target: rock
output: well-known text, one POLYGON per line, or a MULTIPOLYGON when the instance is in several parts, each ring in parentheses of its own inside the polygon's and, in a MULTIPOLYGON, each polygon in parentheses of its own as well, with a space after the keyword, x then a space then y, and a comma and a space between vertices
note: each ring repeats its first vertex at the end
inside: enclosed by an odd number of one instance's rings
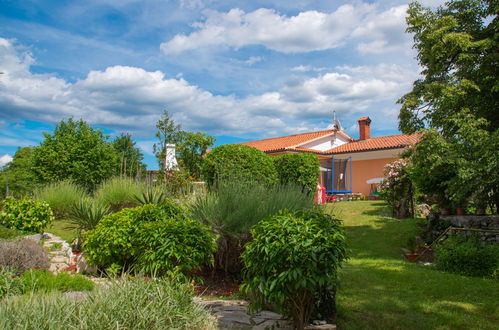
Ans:
POLYGON ((254 315, 257 317, 268 319, 277 320, 281 320, 285 318, 281 315, 270 311, 262 311, 254 315))
POLYGON ((85 272, 86 273, 97 274, 98 271, 96 267, 94 266, 90 266, 86 260, 83 254, 78 254, 80 255, 76 256, 76 263, 77 273, 81 273, 85 272))
POLYGON ((32 235, 29 235, 24 237, 24 238, 33 240, 37 243, 41 243, 40 242, 42 238, 42 234, 36 234, 32 235))
POLYGON ((330 324, 323 324, 321 325, 310 325, 305 327, 305 330, 336 330, 336 325, 330 324))
POLYGON ((265 330, 269 329, 278 330, 285 330, 290 329, 288 330, 294 329, 294 328, 291 322, 287 321, 268 320, 264 322, 251 328, 253 330, 265 330))

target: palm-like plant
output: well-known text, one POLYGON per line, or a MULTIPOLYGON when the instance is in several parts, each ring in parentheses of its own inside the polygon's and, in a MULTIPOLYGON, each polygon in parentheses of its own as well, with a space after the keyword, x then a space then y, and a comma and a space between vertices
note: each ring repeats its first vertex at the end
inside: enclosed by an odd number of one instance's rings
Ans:
POLYGON ((164 203, 167 197, 163 192, 150 189, 150 190, 146 191, 141 194, 137 194, 133 196, 134 201, 141 205, 152 204, 159 204, 157 205, 164 203))
POLYGON ((81 199, 81 200, 73 204, 70 211, 69 215, 72 226, 71 227, 77 230, 80 236, 84 232, 95 228, 99 222, 103 217, 109 213, 109 207, 105 206, 94 201, 90 199, 81 199))

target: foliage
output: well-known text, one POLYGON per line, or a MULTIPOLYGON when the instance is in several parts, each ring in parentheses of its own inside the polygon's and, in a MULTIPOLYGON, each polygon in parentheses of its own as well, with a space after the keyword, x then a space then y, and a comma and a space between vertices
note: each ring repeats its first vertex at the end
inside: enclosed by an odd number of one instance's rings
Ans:
POLYGON ((215 256, 215 267, 225 272, 238 273, 241 267, 240 258, 244 243, 249 239, 249 229, 263 218, 273 215, 282 209, 299 210, 312 207, 313 199, 303 192, 299 186, 287 185, 277 185, 267 186, 253 182, 247 183, 230 181, 228 182, 220 182, 210 191, 205 194, 198 195, 191 206, 191 213, 193 218, 211 227, 218 236, 218 250, 215 256))
POLYGON ((499 246, 496 244, 482 241, 479 237, 475 236, 467 237, 463 235, 454 235, 443 242, 439 244, 435 250, 436 258, 435 262, 437 269, 446 271, 462 275, 470 276, 491 277, 496 273, 499 266, 499 246))
POLYGON ((157 122, 155 127, 159 130, 155 134, 159 141, 158 143, 154 144, 153 149, 155 154, 158 159, 159 167, 161 169, 165 168, 164 163, 166 155, 166 144, 176 144, 180 141, 180 137, 182 133, 181 126, 175 123, 170 113, 165 110, 160 118, 157 122))
POLYGON ((87 198, 89 196, 82 187, 69 181, 61 181, 48 184, 35 190, 33 194, 35 200, 47 202, 50 206, 57 218, 63 218, 69 215, 72 210, 72 206, 78 203, 83 199, 87 198))
POLYGON ((52 135, 44 133, 45 137, 40 146, 36 147, 33 152, 33 169, 38 179, 43 182, 52 182, 56 181, 69 180, 78 184, 91 188, 108 178, 115 172, 118 156, 115 150, 101 130, 95 130, 82 120, 75 121, 71 118, 66 122, 62 121, 56 126, 52 135))
POLYGON ((180 169, 182 170, 168 171, 164 171, 165 175, 164 176, 165 180, 161 183, 163 189, 170 195, 178 198, 182 198, 188 195, 192 192, 192 179, 187 171, 180 169))
POLYGON ((16 295, 20 295, 24 293, 25 289, 24 282, 19 276, 18 277, 16 272, 8 268, 4 268, 0 267, 0 300, 6 296, 16 295))
POLYGON ((191 176, 196 179, 200 179, 201 177, 202 164, 207 151, 215 143, 216 139, 213 137, 201 132, 189 132, 183 131, 180 135, 180 139, 177 150, 180 168, 184 169, 191 176))
POLYGON ((394 216, 400 219, 410 217, 410 216, 414 217, 414 192, 412 183, 406 170, 408 164, 405 159, 399 159, 385 165, 385 172, 384 170, 385 179, 382 184, 381 195, 382 197, 392 208, 394 216))
POLYGON ((76 229, 81 238, 82 233, 95 228, 103 217, 109 213, 109 208, 98 203, 91 199, 82 199, 72 205, 69 217, 71 223, 70 227, 76 229))
POLYGON ((32 159, 33 149, 32 147, 25 147, 23 148, 19 148, 14 155, 12 161, 6 165, 0 171, 0 197, 5 196, 7 179, 8 183, 9 194, 19 197, 29 193, 36 187, 38 183, 32 169, 33 163, 32 159))
POLYGON ((23 231, 41 233, 54 219, 52 211, 46 202, 35 201, 28 198, 16 199, 12 197, 9 197, 0 202, 0 223, 6 227, 23 231))
POLYGON ((20 276, 24 283, 25 293, 36 292, 46 292, 57 291, 61 292, 76 291, 92 291, 94 288, 94 282, 79 274, 72 275, 65 273, 59 273, 55 275, 44 269, 29 269, 20 276))
POLYGON ((143 154, 140 149, 136 147, 136 142, 133 140, 131 135, 122 133, 121 135, 117 137, 113 140, 112 144, 118 155, 119 165, 115 167, 117 170, 116 175, 122 176, 137 177, 144 173, 146 169, 146 165, 142 162, 143 158, 143 154))
POLYGON ((172 283, 168 280, 156 279, 148 281, 142 280, 123 280, 114 282, 108 287, 91 292, 87 298, 78 299, 58 294, 38 294, 12 299, 8 298, 0 301, 0 329, 54 329, 58 330, 67 329, 101 329, 105 330, 118 329, 204 329, 211 330, 216 329, 215 322, 206 308, 193 302, 193 296, 191 286, 172 283))
POLYGON ((319 294, 326 289, 335 289, 337 285, 337 273, 346 257, 346 248, 341 221, 321 212, 313 211, 301 211, 295 212, 283 211, 275 216, 264 219, 251 230, 253 240, 246 245, 246 249, 242 256, 245 265, 244 278, 244 290, 255 299, 254 306, 260 308, 269 303, 277 307, 282 311, 292 316, 297 328, 302 330, 308 322, 319 294))
POLYGON ((315 192, 320 173, 319 170, 320 164, 316 155, 309 153, 293 153, 291 154, 284 154, 273 158, 275 162, 276 167, 281 184, 294 184, 301 185, 307 192, 315 192))
POLYGON ((190 219, 180 220, 173 218, 167 218, 156 221, 145 223, 138 228, 135 234, 134 241, 135 242, 133 254, 137 257, 136 263, 134 265, 137 269, 150 273, 164 274, 170 271, 179 272, 182 274, 188 274, 204 265, 209 264, 216 249, 215 236, 207 226, 203 226, 198 222, 190 219))
POLYGON ((161 204, 165 201, 167 197, 165 193, 163 191, 149 187, 146 191, 141 194, 137 195, 134 195, 134 199, 139 205, 154 204, 161 204))
POLYGON ((164 203, 160 205, 149 204, 131 209, 125 209, 117 213, 106 216, 101 220, 95 229, 87 232, 84 248, 90 262, 103 268, 116 264, 127 269, 133 268, 151 273, 157 272, 162 273, 176 269, 187 273, 204 263, 210 262, 214 238, 207 228, 196 222, 187 218, 183 209, 167 198, 164 203))
POLYGON ((114 177, 100 184, 93 195, 97 202, 115 212, 127 207, 133 207, 137 205, 134 196, 141 194, 145 189, 143 183, 139 182, 132 178, 124 177, 114 177))
POLYGON ((23 233, 19 231, 12 229, 6 228, 5 226, 1 225, 0 226, 0 239, 10 239, 23 235, 23 233))
POLYGON ((15 240, 0 240, 0 269, 4 269, 7 268, 17 272, 23 272, 34 267, 47 268, 49 267, 49 260, 46 251, 38 244, 34 240, 28 239, 19 239, 15 240))
POLYGON ((255 148, 243 145, 222 145, 213 149, 205 158, 203 166, 203 176, 209 185, 212 185, 218 181, 227 180, 238 180, 246 182, 253 181, 257 181, 268 184, 273 184, 278 182, 278 177, 276 168, 272 158, 261 151, 255 148))
POLYGON ((407 21, 408 25, 407 31, 414 35, 414 47, 418 52, 419 63, 422 68, 422 78, 414 82, 413 90, 398 100, 402 105, 399 116, 400 122, 399 127, 404 134, 414 132, 426 126, 442 129, 447 136, 454 132, 453 122, 446 119, 467 109, 475 118, 483 118, 487 123, 486 130, 495 131, 498 127, 499 117, 497 112, 499 96, 497 81, 499 66, 497 55, 497 5, 492 1, 483 0, 477 1, 458 0, 449 2, 435 10, 424 8, 416 1, 409 5, 407 21))

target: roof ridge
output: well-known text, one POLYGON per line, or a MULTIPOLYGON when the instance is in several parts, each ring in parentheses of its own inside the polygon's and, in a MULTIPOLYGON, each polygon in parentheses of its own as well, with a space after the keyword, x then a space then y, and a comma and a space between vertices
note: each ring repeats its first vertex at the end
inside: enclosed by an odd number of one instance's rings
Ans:
MULTIPOLYGON (((301 133, 290 135, 281 136, 269 138, 255 140, 247 141, 246 142, 251 142, 262 141, 278 139, 285 138, 293 137, 303 135, 310 134, 314 134, 328 132, 333 132, 336 130, 332 129, 327 129, 325 130, 317 131, 313 131, 309 132, 301 133)), ((244 143, 246 143, 245 142, 241 142, 244 143)))

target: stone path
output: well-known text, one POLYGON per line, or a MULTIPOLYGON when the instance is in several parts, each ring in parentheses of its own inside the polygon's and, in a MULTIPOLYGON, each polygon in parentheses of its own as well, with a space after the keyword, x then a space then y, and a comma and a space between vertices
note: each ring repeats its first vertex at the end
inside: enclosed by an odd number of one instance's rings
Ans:
POLYGON ((50 264, 49 271, 53 273, 56 273, 67 270, 71 270, 70 266, 76 271, 76 266, 78 259, 78 255, 73 253, 69 243, 59 237, 54 235, 50 233, 42 233, 44 234, 39 234, 27 236, 26 238, 32 239, 39 243, 41 241, 43 242, 43 246, 47 252, 49 257, 50 264))
POLYGON ((237 300, 205 300, 199 299, 198 302, 209 307, 216 318, 218 322, 218 325, 221 330, 236 329, 260 330, 269 329, 293 329, 292 322, 286 319, 282 316, 276 313, 268 311, 262 311, 253 315, 247 314, 248 302, 237 300))

